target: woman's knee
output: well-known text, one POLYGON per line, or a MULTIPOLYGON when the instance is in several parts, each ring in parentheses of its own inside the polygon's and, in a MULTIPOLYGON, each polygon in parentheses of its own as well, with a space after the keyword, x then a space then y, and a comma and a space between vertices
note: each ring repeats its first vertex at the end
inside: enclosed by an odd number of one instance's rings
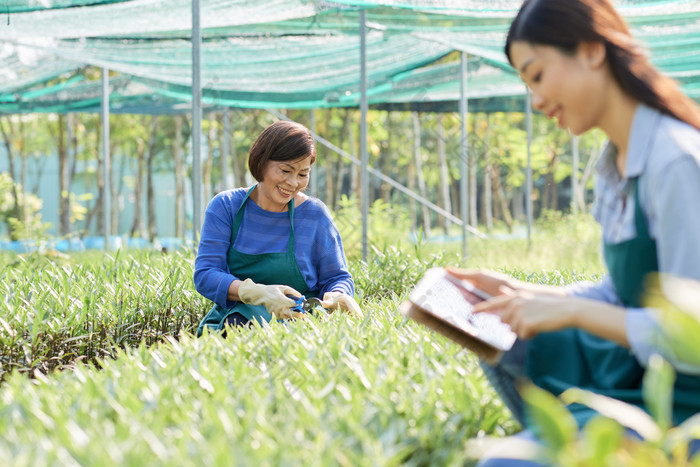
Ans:
POLYGON ((543 467, 544 464, 535 461, 541 454, 541 447, 532 432, 527 429, 515 435, 500 439, 494 439, 492 444, 486 451, 477 464, 477 467, 543 467))
POLYGON ((251 320, 250 320, 239 313, 234 313, 225 318, 224 323, 222 337, 226 338, 227 334, 227 329, 230 328, 242 329, 243 328, 251 328, 252 324, 251 320))

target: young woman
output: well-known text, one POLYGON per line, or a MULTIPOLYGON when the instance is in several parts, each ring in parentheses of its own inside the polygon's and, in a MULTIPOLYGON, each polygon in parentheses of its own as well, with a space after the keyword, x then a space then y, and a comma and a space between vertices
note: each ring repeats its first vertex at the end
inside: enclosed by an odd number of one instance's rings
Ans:
MULTIPOLYGON (((602 227, 607 275, 598 284, 579 284, 565 288, 530 285, 490 272, 451 271, 496 296, 477 307, 478 311, 496 313, 521 337, 515 346, 495 368, 484 364, 485 372, 507 405, 526 427, 528 423, 515 385, 522 377, 557 395, 573 385, 643 407, 641 380, 651 353, 660 353, 677 369, 674 393, 673 419, 677 424, 700 411, 700 370, 678 360, 665 344, 653 311, 644 307, 643 298, 646 275, 657 271, 700 281, 700 111, 675 82, 659 73, 650 63, 609 0, 526 0, 509 29, 505 49, 510 62, 531 89, 533 108, 556 120, 577 136, 593 128, 601 128, 610 140, 598 163, 593 214, 602 227)), ((595 413, 582 405, 570 408, 581 426, 595 413)), ((529 463, 497 459, 483 460, 482 465, 533 465, 529 463)), ((527 430, 521 437, 531 437, 527 430)))
POLYGON ((211 330, 222 330, 226 325, 241 326, 256 320, 261 324, 271 321, 273 315, 278 319, 304 316, 291 310, 296 303, 285 295, 323 297, 323 306, 329 309, 341 309, 360 317, 361 311, 354 299, 354 283, 348 269, 340 236, 327 208, 321 201, 304 194, 316 153, 313 137, 305 127, 293 122, 279 121, 267 127, 258 137, 251 148, 249 156, 249 170, 258 183, 250 187, 230 190, 217 194, 207 207, 195 263, 194 280, 197 291, 216 304, 198 326, 197 334, 201 335, 205 326, 211 330))

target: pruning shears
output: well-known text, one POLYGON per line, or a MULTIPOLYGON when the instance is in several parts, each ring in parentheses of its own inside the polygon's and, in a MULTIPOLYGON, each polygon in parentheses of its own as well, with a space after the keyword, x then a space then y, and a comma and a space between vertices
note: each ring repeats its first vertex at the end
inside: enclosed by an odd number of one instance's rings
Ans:
POLYGON ((290 294, 286 294, 286 297, 294 301, 296 305, 290 308, 291 310, 296 312, 303 313, 308 313, 313 312, 314 309, 319 307, 322 308, 322 303, 320 299, 313 297, 306 298, 303 294, 300 298, 290 294))

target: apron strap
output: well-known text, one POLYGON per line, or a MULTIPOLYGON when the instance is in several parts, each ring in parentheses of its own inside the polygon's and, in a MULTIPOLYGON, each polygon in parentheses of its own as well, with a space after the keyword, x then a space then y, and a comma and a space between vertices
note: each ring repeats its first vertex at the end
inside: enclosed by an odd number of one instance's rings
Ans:
POLYGON ((639 199, 639 188, 638 177, 633 178, 634 188, 635 212, 635 227, 637 235, 642 238, 647 239, 651 238, 648 229, 646 222, 646 218, 641 207, 639 199))
MULTIPOLYGON (((231 247, 234 243, 242 221, 245 203, 249 198, 251 194, 257 186, 255 183, 247 192, 235 216, 232 228, 231 247)), ((295 252, 294 219, 294 198, 292 198, 288 204, 288 208, 290 220, 291 228, 290 234, 288 239, 287 248, 287 252, 295 252)))
POLYGON ((292 198, 288 204, 288 208, 291 228, 287 246, 287 251, 294 253, 295 251, 295 245, 294 222, 294 211, 295 207, 294 198, 292 198))
POLYGON ((232 227, 232 231, 231 244, 232 246, 237 236, 238 231, 242 220, 244 206, 250 195, 257 185, 256 183, 248 190, 235 216, 234 221, 232 227))

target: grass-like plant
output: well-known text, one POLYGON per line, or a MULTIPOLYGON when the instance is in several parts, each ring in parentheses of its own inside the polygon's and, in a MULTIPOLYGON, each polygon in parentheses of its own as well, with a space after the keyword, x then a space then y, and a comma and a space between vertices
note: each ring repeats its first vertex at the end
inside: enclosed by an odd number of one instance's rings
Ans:
POLYGON ((195 339, 187 335, 148 347, 145 343, 100 360, 98 366, 78 364, 71 370, 30 380, 15 372, 3 385, 0 406, 0 458, 13 460, 14 465, 115 465, 325 465, 461 465, 471 457, 465 446, 466 440, 484 434, 508 434, 517 426, 486 382, 472 355, 397 315, 392 300, 365 302, 366 316, 361 322, 340 314, 231 333, 225 340, 215 335, 195 339))
MULTIPOLYGON (((0 459, 10 459, 13 465, 165 465, 465 465, 479 454, 469 449, 469 439, 513 433, 519 427, 485 379, 473 356, 448 340, 398 315, 395 309, 426 269, 440 264, 495 268, 526 280, 557 284, 598 277, 595 263, 560 268, 548 269, 534 260, 530 268, 521 268, 517 262, 530 253, 520 239, 506 239, 469 245, 475 254, 465 260, 448 245, 396 241, 396 245, 372 248, 369 259, 361 262, 357 251, 347 252, 365 319, 357 321, 340 314, 230 333, 226 339, 213 335, 195 339, 191 333, 212 304, 195 292, 192 281, 193 251, 166 254, 140 251, 72 254, 68 257, 33 254, 21 257, 5 254, 0 269, 0 375, 0 459)), ((562 241, 562 258, 571 253, 571 243, 562 241)), ((386 235, 399 235, 388 225, 386 235)), ((583 239, 579 248, 591 247, 583 239)), ((558 248, 553 240, 545 248, 558 248)))
POLYGON ((22 256, 6 254, 0 272, 0 378, 13 369, 20 372, 49 371, 85 359, 90 361, 115 354, 118 349, 144 344, 150 345, 168 336, 176 336, 193 328, 209 306, 192 285, 192 253, 187 252, 165 255, 159 252, 138 252, 126 255, 117 252, 114 256, 91 252, 72 255, 68 258, 37 253, 22 256))

